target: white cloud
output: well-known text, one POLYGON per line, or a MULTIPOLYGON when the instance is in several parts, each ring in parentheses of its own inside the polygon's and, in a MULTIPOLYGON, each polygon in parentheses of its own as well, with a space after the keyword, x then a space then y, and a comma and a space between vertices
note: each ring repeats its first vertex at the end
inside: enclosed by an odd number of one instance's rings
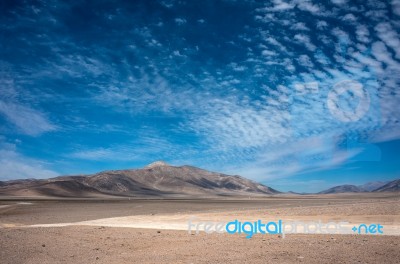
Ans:
POLYGON ((257 181, 274 180, 284 179, 298 174, 325 170, 337 167, 345 163, 351 158, 362 152, 362 149, 357 149, 341 150, 336 148, 336 143, 333 136, 321 135, 297 140, 297 141, 286 142, 283 144, 276 144, 259 151, 252 161, 243 163, 239 165, 225 168, 228 173, 236 173, 257 181))
POLYGON ((300 55, 298 59, 298 60, 300 64, 301 65, 308 68, 313 68, 314 66, 314 65, 311 60, 307 55, 300 55))
POLYGON ((306 48, 312 52, 314 52, 316 50, 316 46, 312 43, 309 36, 304 34, 296 34, 294 37, 295 40, 299 43, 303 44, 306 48))
POLYGON ((49 122, 46 116, 42 113, 29 107, 13 103, 6 103, 0 101, 0 113, 4 115, 7 119, 9 121, 18 128, 19 131, 27 135, 36 136, 46 132, 54 131, 58 128, 49 122))
POLYGON ((263 50, 262 53, 262 55, 267 57, 276 55, 278 54, 274 51, 267 50, 263 50))
POLYGON ((374 134, 371 136, 371 140, 378 143, 381 142, 386 142, 400 139, 400 126, 398 125, 391 125, 380 130, 379 133, 374 134))
POLYGON ((3 115, 7 121, 8 121, 17 128, 18 132, 28 135, 32 136, 36 136, 46 132, 57 130, 57 126, 51 123, 48 119, 45 113, 38 110, 34 109, 28 105, 20 102, 20 96, 17 90, 16 90, 12 81, 7 81, 5 78, 2 82, 0 98, 0 115, 3 115))
POLYGON ((60 175, 57 172, 47 168, 48 164, 39 160, 26 157, 18 153, 14 144, 7 143, 2 139, 0 137, 0 180, 4 181, 5 180, 19 179, 30 178, 47 178, 54 177, 60 175))
POLYGON ((97 148, 99 149, 81 150, 73 153, 69 155, 69 157, 81 159, 86 160, 102 161, 107 160, 105 161, 114 160, 136 160, 134 159, 138 157, 136 155, 132 155, 132 151, 131 150, 122 148, 123 149, 115 149, 97 148))
POLYGON ((349 1, 347 0, 331 0, 331 2, 337 5, 343 5, 347 3, 349 1))
POLYGON ((319 20, 316 24, 317 28, 321 30, 325 30, 328 26, 328 23, 325 21, 320 20, 320 22, 319 20))
POLYGON ((323 11, 319 5, 316 5, 311 2, 313 1, 305 0, 297 0, 296 3, 297 3, 297 7, 302 10, 305 11, 309 12, 313 14, 319 15, 323 15, 323 11))
POLYGON ((360 24, 356 26, 356 36, 358 40, 359 41, 363 43, 369 43, 370 41, 370 34, 367 26, 360 24))
POLYGON ((387 46, 391 48, 395 52, 397 60, 398 59, 400 59, 400 48, 399 50, 400 44, 400 37, 390 24, 390 23, 383 22, 378 24, 375 28, 375 29, 378 33, 378 35, 387 46))
POLYGON ((186 19, 182 18, 176 18, 175 21, 176 24, 179 25, 183 25, 187 23, 186 19))
POLYGON ((175 3, 175 0, 163 0, 165 1, 161 1, 161 4, 166 7, 170 9, 174 7, 175 3))
POLYGON ((388 51, 387 47, 383 42, 379 41, 378 42, 374 42, 372 45, 372 53, 377 60, 378 62, 382 62, 387 64, 389 67, 393 67, 399 69, 400 71, 400 64, 393 59, 390 52, 388 51))
POLYGON ((273 11, 283 11, 287 10, 292 9, 296 6, 289 1, 278 0, 274 0, 273 2, 274 6, 273 7, 268 9, 268 10, 273 11))
POLYGON ((302 22, 300 22, 293 24, 290 28, 293 30, 302 30, 307 31, 311 30, 306 26, 306 24, 302 22))
POLYGON ((342 20, 346 22, 356 22, 357 20, 357 19, 353 14, 349 13, 342 17, 342 20))
POLYGON ((107 147, 87 147, 83 146, 78 148, 74 151, 65 155, 68 158, 96 161, 104 161, 123 162, 128 161, 137 162, 141 162, 145 161, 150 162, 155 160, 164 159, 167 157, 174 157, 178 159, 182 156, 188 155, 189 149, 183 149, 175 145, 167 139, 157 134, 157 132, 150 129, 144 131, 135 131, 136 137, 135 141, 128 142, 107 147), (148 134, 154 134, 152 135, 146 135, 148 134))
POLYGON ((392 11, 397 15, 400 16, 400 0, 392 0, 391 3, 392 7, 392 11))

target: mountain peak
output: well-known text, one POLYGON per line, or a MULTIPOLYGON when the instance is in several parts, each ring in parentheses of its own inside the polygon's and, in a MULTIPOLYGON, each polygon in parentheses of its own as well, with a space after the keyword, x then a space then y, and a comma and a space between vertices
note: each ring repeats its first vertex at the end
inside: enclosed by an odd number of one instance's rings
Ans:
POLYGON ((163 161, 156 161, 146 166, 145 168, 152 168, 166 166, 170 166, 170 165, 163 161))

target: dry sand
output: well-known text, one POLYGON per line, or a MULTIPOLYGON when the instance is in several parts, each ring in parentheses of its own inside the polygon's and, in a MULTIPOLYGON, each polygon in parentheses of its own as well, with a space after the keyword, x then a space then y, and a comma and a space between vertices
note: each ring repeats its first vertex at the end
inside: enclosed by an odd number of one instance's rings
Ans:
POLYGON ((379 194, 381 195, 353 195, 306 197, 280 197, 252 200, 133 200, 129 201, 115 200, 73 201, 69 200, 55 201, 22 201, 5 200, 0 203, 0 263, 169 263, 371 263, 399 263, 400 255, 400 195, 379 194), (384 225, 385 235, 364 235, 290 234, 283 238, 277 235, 255 235, 250 239, 246 239, 244 235, 210 234, 189 235, 186 230, 189 216, 196 216, 198 220, 219 221, 264 219, 269 220, 338 221, 342 220, 354 223, 379 223, 384 225))

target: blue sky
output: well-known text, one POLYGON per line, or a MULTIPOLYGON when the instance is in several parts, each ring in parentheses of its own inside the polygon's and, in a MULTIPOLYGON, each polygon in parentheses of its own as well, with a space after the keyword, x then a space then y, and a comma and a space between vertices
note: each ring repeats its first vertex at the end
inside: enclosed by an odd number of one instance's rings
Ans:
POLYGON ((0 180, 23 178, 44 178, 67 174, 84 174, 113 169, 139 168, 155 160, 164 160, 174 165, 188 164, 211 170, 244 176, 284 191, 290 190, 310 192, 345 183, 360 184, 370 181, 400 178, 400 114, 399 110, 400 58, 400 1, 351 0, 311 1, 300 0, 250 1, 142 1, 5 1, 1 18, 0 89, 0 180))

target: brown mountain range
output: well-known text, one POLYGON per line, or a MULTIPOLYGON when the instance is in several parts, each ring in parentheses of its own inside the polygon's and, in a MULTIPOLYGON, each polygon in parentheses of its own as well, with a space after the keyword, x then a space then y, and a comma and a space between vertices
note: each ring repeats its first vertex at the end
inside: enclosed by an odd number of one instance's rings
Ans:
POLYGON ((190 166, 171 166, 163 162, 157 161, 141 169, 106 171, 91 175, 69 176, 63 176, 47 179, 38 179, 16 180, 4 182, 0 182, 0 195, 5 196, 43 196, 66 197, 88 197, 111 196, 139 197, 144 196, 166 197, 185 196, 198 196, 263 195, 275 194, 279 192, 271 188, 239 176, 234 176, 213 172, 190 166))
POLYGON ((369 182, 365 184, 356 186, 357 185, 341 185, 333 187, 323 191, 319 192, 319 194, 331 194, 346 193, 379 192, 399 192, 400 190, 400 179, 398 179, 391 181, 387 182, 379 181, 373 182, 369 182))

